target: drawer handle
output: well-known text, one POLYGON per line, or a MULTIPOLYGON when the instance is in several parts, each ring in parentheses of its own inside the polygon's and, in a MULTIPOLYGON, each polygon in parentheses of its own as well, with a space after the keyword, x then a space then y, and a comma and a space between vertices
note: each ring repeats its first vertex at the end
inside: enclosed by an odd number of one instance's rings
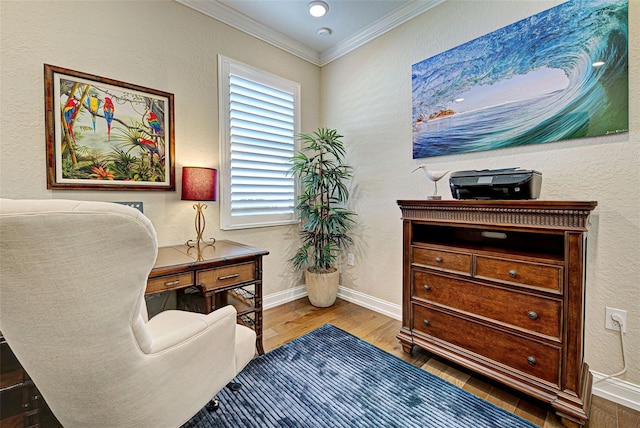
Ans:
POLYGON ((515 270, 511 270, 510 269, 509 274, 512 278, 516 278, 517 276, 517 272, 515 270))
POLYGON ((225 280, 235 278, 240 276, 240 274, 238 272, 237 274, 233 274, 225 276, 219 277, 218 276, 218 280, 225 280))
POLYGON ((426 319, 423 320, 423 325, 427 326, 429 325, 429 321, 426 319))
POLYGON ((435 260, 436 263, 442 263, 442 261, 443 261, 441 257, 436 257, 435 260))
POLYGON ((534 311, 529 311, 528 313, 528 317, 532 320, 534 320, 538 319, 538 314, 534 311))
POLYGON ((180 282, 180 280, 175 280, 173 281, 165 282, 164 285, 166 287, 175 286, 173 285, 178 285, 180 282))
POLYGON ((536 363, 536 359, 534 357, 530 356, 527 359, 528 363, 531 365, 535 365, 536 363))
POLYGON ((423 290, 428 291, 432 290, 431 289, 430 286, 425 284, 424 286, 423 284, 423 290))

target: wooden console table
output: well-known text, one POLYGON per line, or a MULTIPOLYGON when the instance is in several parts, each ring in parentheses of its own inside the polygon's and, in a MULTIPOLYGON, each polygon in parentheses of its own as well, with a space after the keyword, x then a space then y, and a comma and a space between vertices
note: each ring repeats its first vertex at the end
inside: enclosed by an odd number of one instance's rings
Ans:
POLYGON ((262 256, 269 254, 266 250, 255 248, 231 241, 216 241, 214 245, 189 248, 184 245, 167 246, 159 248, 156 262, 149 276, 147 283, 146 295, 176 290, 177 294, 178 309, 207 313, 231 303, 238 311, 238 322, 255 330, 257 336, 256 345, 259 354, 264 354, 262 338, 262 256))
POLYGON ((397 202, 402 211, 403 227, 403 325, 397 336, 406 352, 418 346, 548 403, 553 407, 565 426, 572 427, 584 425, 589 416, 592 376, 583 358, 584 336, 585 262, 587 219, 597 202, 535 201, 428 201, 402 200, 397 202))

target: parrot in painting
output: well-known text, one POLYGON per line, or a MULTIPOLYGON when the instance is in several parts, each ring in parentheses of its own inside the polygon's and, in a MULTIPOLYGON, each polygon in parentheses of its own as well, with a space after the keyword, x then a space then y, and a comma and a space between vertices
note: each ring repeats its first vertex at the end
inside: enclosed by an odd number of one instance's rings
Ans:
POLYGON ((72 122, 76 116, 78 112, 78 100, 72 97, 67 102, 63 110, 63 114, 65 122, 66 127, 68 131, 74 142, 76 142, 72 127, 72 122))
POLYGON ((88 108, 91 113, 94 133, 95 135, 96 129, 96 115, 100 104, 100 100, 98 99, 96 95, 90 95, 86 103, 88 108))
POLYGON ((147 120, 150 127, 151 127, 155 134, 158 134, 161 130, 162 129, 157 117, 156 114, 150 111, 148 114, 148 116, 147 120))
POLYGON ((107 97, 105 97, 104 107, 103 110, 105 119, 107 123, 108 133, 108 141, 110 141, 110 137, 111 125, 114 115, 115 108, 111 98, 107 97))
POLYGON ((136 140, 140 146, 148 150, 151 154, 155 153, 159 156, 157 157, 160 158, 160 153, 155 142, 152 141, 144 138, 137 138, 136 140))

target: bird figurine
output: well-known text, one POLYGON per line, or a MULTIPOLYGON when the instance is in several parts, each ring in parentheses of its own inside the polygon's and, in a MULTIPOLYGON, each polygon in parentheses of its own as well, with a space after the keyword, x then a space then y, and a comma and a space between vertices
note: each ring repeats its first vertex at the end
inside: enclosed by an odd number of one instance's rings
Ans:
POLYGON ((429 180, 433 181, 435 187, 434 194, 430 196, 427 196, 427 199, 432 200, 438 200, 443 199, 437 193, 437 182, 445 176, 450 170, 444 171, 432 171, 428 170, 426 164, 422 164, 412 171, 412 173, 418 170, 418 169, 422 169, 429 180))
POLYGON ((105 97, 103 112, 104 112, 104 117, 107 123, 108 135, 108 141, 110 141, 110 137, 111 125, 114 115, 115 108, 111 98, 107 97, 105 97))
POLYGON ((72 123, 78 113, 78 109, 79 101, 72 97, 68 99, 68 100, 63 110, 63 114, 65 122, 65 125, 74 143, 76 142, 75 137, 73 131, 73 125, 72 123))

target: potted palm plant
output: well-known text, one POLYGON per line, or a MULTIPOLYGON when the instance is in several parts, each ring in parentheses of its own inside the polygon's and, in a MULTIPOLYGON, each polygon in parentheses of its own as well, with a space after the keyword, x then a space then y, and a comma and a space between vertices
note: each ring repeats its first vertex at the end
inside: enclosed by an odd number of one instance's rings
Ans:
POLYGON ((342 250, 352 243, 352 239, 348 234, 354 222, 353 217, 357 214, 345 208, 349 195, 347 184, 352 175, 352 167, 343 163, 345 152, 341 136, 333 129, 320 128, 312 134, 300 134, 302 148, 292 159, 292 166, 289 172, 299 179, 301 193, 298 197, 296 207, 301 224, 301 245, 290 260, 296 270, 305 269, 305 278, 309 300, 315 307, 326 307, 333 305, 336 299, 339 281, 339 272, 334 265, 342 250))

